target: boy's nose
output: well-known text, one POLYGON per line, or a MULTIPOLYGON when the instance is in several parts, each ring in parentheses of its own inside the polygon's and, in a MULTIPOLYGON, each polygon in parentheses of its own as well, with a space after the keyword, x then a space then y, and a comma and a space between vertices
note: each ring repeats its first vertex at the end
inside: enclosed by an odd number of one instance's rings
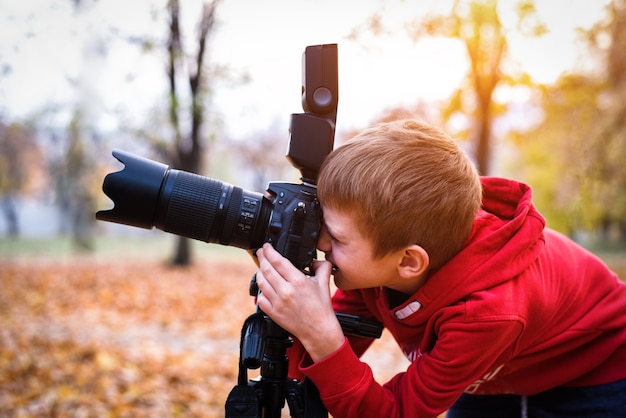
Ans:
POLYGON ((321 228, 317 244, 317 248, 319 251, 326 252, 330 251, 331 248, 330 244, 330 240, 328 234, 325 232, 325 228, 321 228))

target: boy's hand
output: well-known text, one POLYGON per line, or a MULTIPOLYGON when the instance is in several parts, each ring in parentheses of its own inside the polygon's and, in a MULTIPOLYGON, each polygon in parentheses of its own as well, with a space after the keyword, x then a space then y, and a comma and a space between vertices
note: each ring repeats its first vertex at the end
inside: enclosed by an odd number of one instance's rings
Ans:
POLYGON ((256 277, 257 284, 260 290, 257 300, 260 309, 269 316, 272 320, 299 340, 311 357, 314 362, 321 360, 339 349, 346 340, 332 307, 329 283, 332 265, 328 262, 315 260, 314 265, 315 276, 308 276, 299 270, 288 260, 281 255, 269 244, 265 244, 257 252, 260 268, 256 277))

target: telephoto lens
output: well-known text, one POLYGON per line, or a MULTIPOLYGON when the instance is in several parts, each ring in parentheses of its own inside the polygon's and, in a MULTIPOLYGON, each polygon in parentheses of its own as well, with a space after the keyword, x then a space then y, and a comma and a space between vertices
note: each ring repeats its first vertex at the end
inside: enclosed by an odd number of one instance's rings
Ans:
POLYGON ((112 153, 124 166, 123 170, 106 175, 103 185, 103 191, 114 203, 114 207, 109 210, 98 211, 95 216, 99 220, 113 222, 148 229, 156 228, 174 234, 206 242, 232 246, 244 249, 255 249, 262 245, 266 237, 272 213, 272 203, 261 193, 248 191, 224 182, 183 171, 171 169, 166 165, 117 149, 112 153))

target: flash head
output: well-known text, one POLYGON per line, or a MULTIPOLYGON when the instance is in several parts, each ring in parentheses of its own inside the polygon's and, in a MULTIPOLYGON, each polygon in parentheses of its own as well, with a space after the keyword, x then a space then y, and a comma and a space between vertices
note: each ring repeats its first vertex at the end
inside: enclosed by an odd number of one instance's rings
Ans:
POLYGON ((302 83, 302 106, 305 112, 327 117, 335 121, 338 103, 338 61, 337 44, 326 44, 322 45, 307 46, 303 55, 303 61, 302 68, 303 72, 302 83))

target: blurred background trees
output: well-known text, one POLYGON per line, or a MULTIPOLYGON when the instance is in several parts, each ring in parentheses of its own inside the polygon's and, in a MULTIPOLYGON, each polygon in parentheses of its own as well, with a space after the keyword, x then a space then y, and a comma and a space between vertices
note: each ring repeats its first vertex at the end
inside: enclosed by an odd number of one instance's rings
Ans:
MULTIPOLYGON (((461 86, 455 90, 446 106, 442 110, 442 118, 444 123, 458 114, 470 119, 466 129, 456 135, 469 138, 473 146, 473 153, 478 170, 483 175, 491 175, 492 141, 492 126, 497 116, 501 116, 506 110, 506 106, 494 101, 494 93, 499 84, 505 82, 510 85, 523 84, 527 76, 507 72, 506 63, 509 56, 507 32, 500 19, 497 0, 489 0, 466 2, 456 0, 449 15, 429 15, 425 19, 417 18, 412 22, 409 35, 416 41, 425 36, 444 36, 458 39, 464 46, 470 64, 461 86)), ((539 36, 548 31, 543 24, 535 21, 535 8, 532 1, 522 1, 517 4, 518 19, 517 28, 524 28, 525 35, 539 36), (524 22, 531 22, 530 27, 524 22)))
POLYGON ((597 65, 588 71, 562 75, 554 85, 537 85, 534 91, 534 103, 542 110, 543 118, 539 124, 526 132, 514 132, 510 134, 520 155, 514 171, 535 187, 535 200, 554 227, 570 234, 592 234, 596 240, 607 242, 626 242, 626 25, 626 0, 615 0, 609 7, 607 19, 581 34, 589 43, 587 59, 597 65))
POLYGON ((37 169, 41 164, 42 156, 35 139, 35 128, 31 125, 17 122, 7 123, 0 119, 0 200, 2 212, 5 219, 7 237, 14 238, 20 235, 20 226, 18 220, 18 209, 16 200, 20 194, 32 193, 39 176, 43 174, 37 169))
MULTIPOLYGON (((55 204, 60 233, 72 236, 78 248, 91 249, 97 232, 92 213, 106 203, 100 188, 105 173, 111 170, 110 150, 117 146, 168 163, 174 167, 215 177, 239 175, 225 180, 259 191, 270 180, 285 180, 279 166, 290 168, 280 153, 287 140, 286 126, 236 137, 222 133, 220 116, 212 110, 216 84, 228 78, 231 88, 248 80, 244 69, 220 67, 220 59, 211 52, 220 30, 220 8, 230 0, 204 2, 199 7, 180 0, 154 1, 151 10, 152 32, 144 33, 118 25, 117 17, 94 17, 93 10, 102 2, 58 0, 56 9, 69 8, 82 46, 78 57, 84 64, 80 72, 66 71, 66 90, 73 92, 73 100, 52 101, 45 109, 35 109, 28 119, 13 119, 2 112, 13 104, 4 102, 0 108, 0 200, 3 217, 1 234, 10 238, 20 234, 20 212, 29 198, 55 204), (97 87, 104 60, 116 59, 121 48, 132 49, 137 56, 159 56, 163 100, 146 109, 142 123, 135 122, 126 108, 111 108, 97 87)), ((514 38, 540 39, 552 29, 537 10, 537 1, 451 0, 446 11, 406 15, 404 25, 389 28, 385 21, 386 11, 404 2, 397 0, 379 0, 380 9, 355 28, 346 28, 346 38, 337 40, 345 50, 364 47, 372 35, 385 45, 387 33, 402 31, 415 45, 432 38, 447 38, 461 46, 467 64, 465 76, 448 97, 435 102, 416 97, 414 102, 380 110, 376 118, 338 131, 337 143, 373 122, 407 116, 420 117, 443 127, 461 141, 483 174, 511 176, 531 183, 535 191, 535 201, 551 226, 579 239, 594 239, 626 245, 626 25, 626 0, 607 1, 606 15, 593 26, 579 31, 581 63, 551 83, 540 83, 522 69, 511 45, 514 38)), ((5 40, 0 47, 0 85, 13 68, 11 57, 20 52, 20 44, 5 40)), ((171 260, 180 265, 193 261, 187 240, 179 239, 171 260)), ((124 82, 128 85, 141 82, 147 71, 139 61, 130 63, 124 82)), ((28 37, 45 36, 45 29, 33 27, 28 37)), ((341 97, 356 96, 364 92, 342 90, 341 97)))

